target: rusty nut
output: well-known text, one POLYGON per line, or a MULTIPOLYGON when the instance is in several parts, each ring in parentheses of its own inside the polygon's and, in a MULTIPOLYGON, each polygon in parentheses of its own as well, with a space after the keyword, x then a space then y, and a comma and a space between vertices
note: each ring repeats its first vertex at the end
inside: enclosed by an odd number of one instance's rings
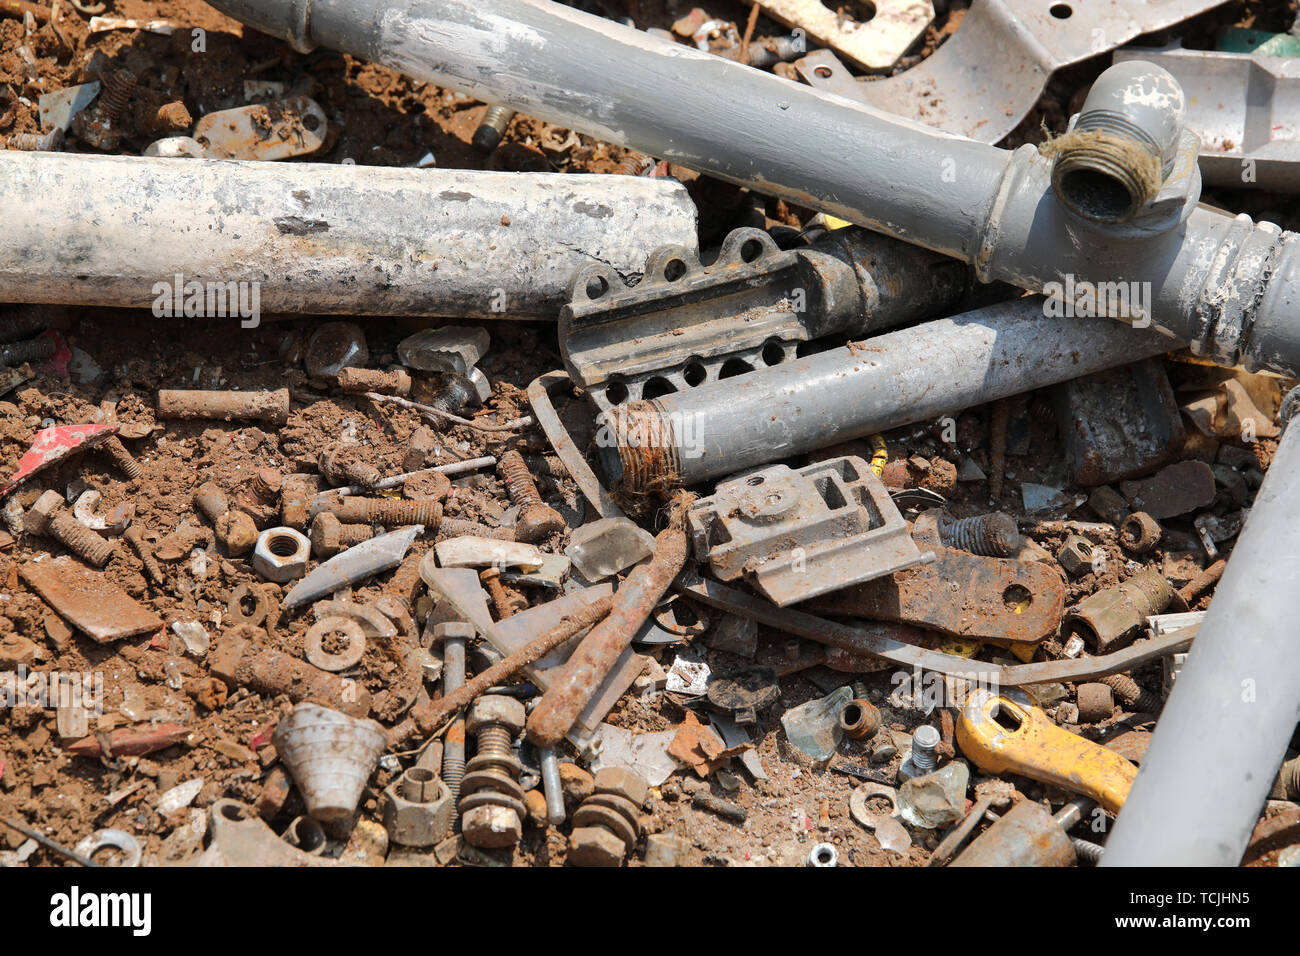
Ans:
POLYGON ((574 828, 569 838, 566 862, 576 866, 587 867, 620 867, 627 852, 627 847, 622 840, 609 830, 596 826, 574 828))
POLYGON ((524 728, 526 715, 523 703, 514 697, 498 694, 490 694, 478 697, 471 703, 466 719, 466 731, 472 735, 477 734, 479 730, 488 725, 500 725, 509 730, 512 738, 518 735, 524 728))
POLYGON ((382 820, 392 842, 406 846, 422 847, 435 845, 450 835, 455 817, 455 802, 447 785, 427 768, 411 767, 383 791, 382 820))
POLYGON ((1159 544, 1162 536, 1162 528, 1155 518, 1145 512, 1135 512, 1124 519, 1119 528, 1119 541, 1122 547, 1134 553, 1143 554, 1150 552, 1159 544))
POLYGON ((595 775, 594 784, 596 794, 611 793, 629 800, 639 808, 643 805, 649 793, 649 786, 643 778, 629 768, 615 766, 599 769, 595 775))
POLYGON ((1067 536, 1057 555, 1058 562, 1071 576, 1078 577, 1090 573, 1094 570, 1094 562, 1098 554, 1094 546, 1088 541, 1080 536, 1071 534, 1067 536))
POLYGON ((252 560, 254 568, 265 578, 276 583, 286 583, 302 576, 306 571, 311 545, 307 537, 294 529, 285 527, 275 527, 265 531, 258 537, 252 560))

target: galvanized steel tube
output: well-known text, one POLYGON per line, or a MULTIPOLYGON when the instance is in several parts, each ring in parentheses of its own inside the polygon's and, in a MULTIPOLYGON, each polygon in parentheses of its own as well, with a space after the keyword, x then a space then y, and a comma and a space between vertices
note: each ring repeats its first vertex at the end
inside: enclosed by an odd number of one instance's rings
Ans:
POLYGON ((631 494, 655 493, 736 472, 843 441, 935 417, 1179 348, 1183 344, 1150 330, 1136 330, 1104 318, 1064 319, 1045 317, 1042 297, 1029 297, 922 324, 769 368, 642 402, 623 404, 607 415, 596 439, 608 474, 631 494))
MULTIPOLYGON (((253 282, 259 312, 384 315, 389 314, 495 318, 555 318, 574 270, 593 261, 612 266, 626 277, 639 277, 650 252, 666 242, 696 247, 696 211, 683 186, 677 181, 624 176, 508 173, 338 165, 102 156, 0 151, 0 301, 154 308, 164 286, 177 305, 188 299, 187 284, 220 285, 231 317, 240 293, 247 307, 253 282)), ((180 308, 175 318, 198 317, 180 308)))
POLYGON ((1300 656, 1293 641, 1300 612, 1300 478, 1300 429, 1293 425, 1285 432, 1189 654, 1158 723, 1136 779, 1107 844, 1101 866, 1238 866, 1300 717, 1300 656))

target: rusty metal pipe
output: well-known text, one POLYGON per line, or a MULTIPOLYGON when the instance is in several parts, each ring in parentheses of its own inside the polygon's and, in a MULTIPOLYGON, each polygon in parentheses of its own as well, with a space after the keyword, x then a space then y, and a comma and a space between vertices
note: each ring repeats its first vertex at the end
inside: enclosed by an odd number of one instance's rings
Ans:
POLYGON ((653 559, 632 571, 615 596, 614 605, 605 620, 591 630, 572 654, 530 715, 526 726, 529 739, 540 748, 555 747, 575 723, 594 692, 598 689, 641 626, 646 621, 683 567, 687 553, 686 536, 681 528, 673 525, 658 534, 653 559))

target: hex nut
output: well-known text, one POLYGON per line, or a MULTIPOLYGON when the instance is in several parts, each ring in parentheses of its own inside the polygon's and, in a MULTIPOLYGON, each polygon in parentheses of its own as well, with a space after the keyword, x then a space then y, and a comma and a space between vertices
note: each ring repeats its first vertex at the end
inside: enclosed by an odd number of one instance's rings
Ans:
POLYGON ((252 551, 258 542, 258 532, 252 517, 245 512, 238 510, 231 510, 220 516, 215 523, 215 531, 217 539, 223 546, 230 557, 240 557, 252 551))
POLYGON ((506 726, 513 738, 525 727, 526 714, 523 703, 516 698, 499 694, 491 694, 478 697, 471 703, 466 719, 466 729, 469 734, 476 734, 484 725, 495 724, 506 726))
POLYGON ((566 862, 576 866, 587 867, 620 867, 628 849, 617 836, 602 827, 575 827, 570 835, 566 862))
POLYGON ((1061 565, 1071 576, 1078 577, 1090 573, 1094 570, 1093 562, 1096 552, 1094 546, 1088 541, 1080 536, 1071 534, 1067 536, 1057 556, 1058 561, 1061 565))
POLYGON ((451 834, 455 816, 455 805, 450 789, 430 770, 412 766, 383 791, 382 820, 392 842, 406 846, 422 847, 435 845, 451 834))
POLYGON ((309 535, 314 555, 319 559, 326 559, 336 554, 342 549, 341 536, 342 525, 337 516, 330 512, 321 512, 314 517, 311 522, 309 535))
POLYGON ((252 561, 254 568, 265 578, 276 583, 287 583, 305 574, 312 544, 305 535, 289 527, 275 527, 264 531, 257 539, 252 561))
POLYGON ((501 848, 515 846, 522 838, 522 822, 514 809, 496 804, 489 804, 472 808, 462 815, 462 834, 469 845, 484 848, 501 848))
POLYGON ((594 779, 594 788, 596 793, 610 793, 623 797, 639 807, 643 806, 649 792, 649 786, 642 777, 627 767, 612 766, 598 770, 594 779))

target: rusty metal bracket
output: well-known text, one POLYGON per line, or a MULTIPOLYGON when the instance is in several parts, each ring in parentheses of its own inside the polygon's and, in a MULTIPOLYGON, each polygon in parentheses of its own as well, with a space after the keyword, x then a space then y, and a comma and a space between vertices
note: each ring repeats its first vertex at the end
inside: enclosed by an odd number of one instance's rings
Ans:
POLYGON ((1113 50, 1140 35, 1169 27, 1221 4, 1224 0, 1165 0, 1156 4, 1138 0, 1108 0, 1099 4, 1060 0, 974 0, 955 34, 921 64, 890 78, 860 83, 860 99, 880 109, 986 143, 997 143, 1015 128, 1039 99, 1051 75, 1058 69, 1113 50))
POLYGON ((992 639, 1016 642, 1037 642, 1054 633, 1063 615, 1066 590, 1060 575, 1046 564, 988 557, 937 547, 935 562, 840 591, 815 603, 818 611, 905 623, 970 640, 992 639))
POLYGON ((708 562, 714 575, 729 582, 743 576, 780 607, 890 574, 925 560, 883 483, 862 458, 847 456, 819 462, 796 470, 782 464, 755 470, 719 484, 712 496, 694 501, 687 517, 696 558, 708 562))

